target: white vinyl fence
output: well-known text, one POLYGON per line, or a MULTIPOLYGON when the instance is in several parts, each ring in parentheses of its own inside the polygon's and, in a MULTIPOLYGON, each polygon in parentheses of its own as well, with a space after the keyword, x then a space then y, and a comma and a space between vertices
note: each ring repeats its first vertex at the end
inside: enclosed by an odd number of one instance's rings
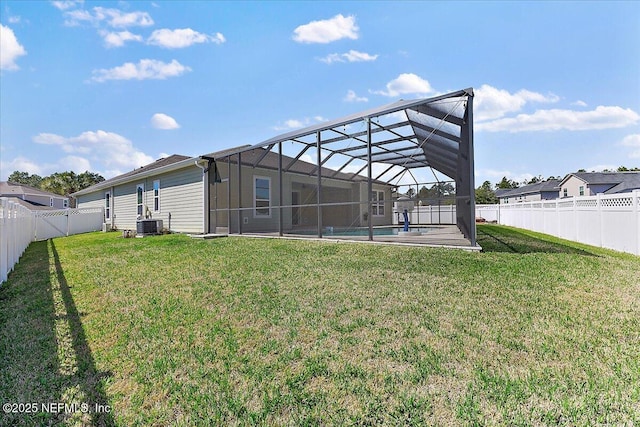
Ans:
POLYGON ((574 241, 630 253, 640 255, 640 190, 636 190, 631 193, 626 193, 609 195, 599 194, 595 196, 584 196, 546 201, 541 201, 496 205, 499 210, 499 223, 552 235, 574 241))
POLYGON ((101 230, 104 219, 103 208, 33 211, 7 198, 0 198, 0 283, 4 282, 24 251, 32 241, 37 241, 86 232, 101 230))
MULTIPOLYGON (((424 205, 422 206, 416 206, 412 211, 408 213, 409 223, 412 224, 456 224, 456 209, 455 205, 424 205)), ((404 222, 403 214, 394 205, 393 224, 403 224, 404 222)))

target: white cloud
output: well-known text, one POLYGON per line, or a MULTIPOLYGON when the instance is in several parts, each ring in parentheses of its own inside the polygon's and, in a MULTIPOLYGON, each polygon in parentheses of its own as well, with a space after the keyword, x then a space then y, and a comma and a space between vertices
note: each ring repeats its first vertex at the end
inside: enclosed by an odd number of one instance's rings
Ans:
POLYGON ((70 171, 77 173, 82 173, 86 171, 91 171, 92 169, 90 161, 85 158, 77 156, 66 156, 58 161, 59 170, 70 171))
POLYGON ((382 90, 378 91, 370 91, 373 93, 391 97, 395 97, 404 94, 427 94, 433 92, 433 90, 429 82, 423 79, 417 75, 412 73, 404 73, 399 75, 396 79, 392 80, 386 84, 386 91, 382 90))
POLYGON ((0 179, 6 180, 9 175, 14 171, 18 171, 27 172, 30 174, 37 174, 42 176, 44 170, 42 166, 24 157, 20 156, 8 162, 0 161, 0 171, 2 171, 0 179))
POLYGON ((619 166, 608 164, 610 165, 604 164, 599 164, 601 165, 597 165, 585 168, 586 171, 591 172, 601 172, 606 170, 607 171, 616 171, 618 167, 619 166))
POLYGON ((52 1, 51 4, 58 9, 63 11, 72 8, 76 7, 76 6, 84 3, 84 1, 82 0, 64 0, 62 1, 52 1))
POLYGON ((136 11, 132 12, 126 12, 116 9, 98 7, 94 7, 93 9, 96 19, 101 21, 104 20, 111 26, 117 28, 124 28, 132 26, 150 26, 154 24, 153 20, 147 12, 136 11))
POLYGON ((190 46, 196 43, 203 43, 212 42, 218 44, 224 43, 226 39, 220 32, 212 36, 195 31, 190 28, 172 30, 168 29, 161 29, 153 31, 147 42, 149 44, 171 49, 182 48, 190 46))
POLYGON ((621 145, 631 147, 633 151, 629 155, 630 158, 640 158, 640 134, 633 134, 627 136, 622 140, 621 145))
POLYGON ((504 118, 488 122, 479 123, 474 126, 477 131, 501 132, 508 132, 513 133, 531 131, 547 131, 568 130, 572 131, 620 128, 636 124, 640 119, 640 115, 632 110, 616 106, 598 106, 595 110, 587 111, 577 111, 556 109, 544 110, 539 110, 532 114, 520 114, 512 118, 504 118))
POLYGON ((580 106, 581 107, 586 107, 587 105, 587 103, 581 100, 578 100, 574 102, 570 105, 580 106))
POLYGON ((314 124, 323 122, 328 120, 320 116, 315 116, 312 118, 305 118, 301 120, 297 119, 289 119, 284 121, 283 124, 279 124, 273 127, 274 130, 283 131, 288 131, 297 129, 305 127, 314 124))
POLYGON ((11 16, 8 18, 8 22, 12 24, 16 24, 21 22, 21 17, 19 16, 11 16))
POLYGON ((328 43, 345 38, 354 39, 358 39, 358 28, 355 22, 355 16, 350 16, 344 17, 341 13, 330 19, 315 21, 297 27, 294 31, 293 40, 300 43, 328 43))
POLYGON ((87 10, 79 9, 64 12, 66 19, 65 24, 71 26, 79 25, 84 22, 94 24, 105 23, 109 26, 115 28, 125 28, 135 26, 140 26, 144 27, 153 25, 154 21, 148 13, 140 11, 128 12, 124 12, 118 9, 98 7, 93 7, 93 14, 87 10))
POLYGON ((498 119, 510 113, 520 111, 528 102, 549 103, 554 103, 558 101, 559 97, 553 94, 545 95, 527 90, 523 89, 513 94, 509 93, 508 91, 495 88, 485 84, 475 91, 474 106, 474 119, 478 121, 498 119))
POLYGON ((142 36, 134 34, 128 31, 114 32, 100 31, 100 35, 103 37, 106 47, 121 47, 128 41, 135 41, 142 42, 142 36))
POLYGON ((536 176, 530 173, 515 173, 511 171, 507 170, 484 169, 480 169, 475 171, 476 181, 482 181, 480 183, 476 182, 479 186, 483 181, 488 180, 493 183, 499 183, 503 177, 518 183, 527 182, 536 176), (477 178, 483 178, 481 180, 477 178))
POLYGON ((18 70, 19 68, 15 62, 18 57, 25 55, 27 53, 23 46, 19 43, 12 29, 1 24, 0 25, 0 69, 5 70, 18 70))
POLYGON ((130 63, 126 63, 117 67, 109 69, 100 69, 92 71, 93 77, 90 79, 97 82, 104 82, 108 80, 129 80, 134 79, 138 80, 155 79, 165 79, 169 77, 177 77, 191 70, 190 67, 182 65, 176 60, 172 60, 171 63, 165 63, 161 61, 148 59, 141 59, 138 64, 130 63))
POLYGON ((355 92, 356 91, 350 90, 348 90, 347 95, 342 99, 346 102, 368 102, 368 98, 364 97, 358 97, 355 92))
MULTIPOLYGON (((34 137, 33 141, 40 144, 55 145, 60 146, 63 151, 69 153, 81 153, 101 163, 112 170, 130 170, 151 163, 154 159, 134 147, 131 141, 124 137, 115 133, 99 130, 97 131, 86 131, 75 137, 64 137, 56 134, 42 133, 34 137)), ((76 156, 68 156, 67 159, 72 159, 76 156)))
POLYGON ((168 130, 180 128, 180 126, 175 119, 165 114, 161 113, 157 113, 152 116, 151 121, 152 126, 157 129, 168 130))
POLYGON ((331 64, 335 62, 362 62, 375 61, 379 55, 370 55, 370 54, 353 50, 350 50, 349 52, 341 54, 334 53, 327 56, 323 58, 319 58, 319 60, 328 64, 331 64))

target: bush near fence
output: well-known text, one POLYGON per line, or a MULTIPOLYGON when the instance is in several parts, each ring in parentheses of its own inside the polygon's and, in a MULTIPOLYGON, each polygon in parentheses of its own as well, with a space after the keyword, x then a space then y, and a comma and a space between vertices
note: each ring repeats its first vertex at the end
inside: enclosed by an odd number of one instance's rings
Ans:
POLYGON ((104 213, 102 208, 52 210, 32 211, 26 207, 8 198, 0 198, 0 283, 4 282, 22 254, 31 242, 75 234, 100 230, 104 221, 104 213))

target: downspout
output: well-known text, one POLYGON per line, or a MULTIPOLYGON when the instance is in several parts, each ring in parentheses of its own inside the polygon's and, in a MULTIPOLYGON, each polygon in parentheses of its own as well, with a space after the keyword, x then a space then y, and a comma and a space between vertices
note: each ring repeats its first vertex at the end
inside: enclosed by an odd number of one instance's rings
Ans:
POLYGON ((206 167, 200 163, 204 159, 200 159, 195 161, 195 165, 202 170, 203 174, 203 187, 204 191, 203 196, 203 233, 205 234, 209 233, 209 208, 210 210, 209 201, 208 174, 209 169, 208 166, 208 161, 206 167))

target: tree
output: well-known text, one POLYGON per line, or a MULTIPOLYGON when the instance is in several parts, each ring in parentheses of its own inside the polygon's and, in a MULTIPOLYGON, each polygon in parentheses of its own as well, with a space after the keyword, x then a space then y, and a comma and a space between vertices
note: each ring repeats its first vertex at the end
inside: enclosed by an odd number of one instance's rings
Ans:
POLYGON ((476 189, 475 194, 475 200, 477 204, 494 204, 498 203, 498 199, 495 193, 492 188, 490 181, 485 181, 481 186, 476 189))
POLYGON ((8 177, 8 182, 19 184, 28 185, 35 188, 40 188, 41 183, 43 178, 36 174, 31 175, 27 172, 15 171, 8 177))
POLYGON ((78 175, 72 171, 64 172, 57 172, 45 177, 41 177, 37 175, 30 175, 27 172, 15 171, 8 178, 9 182, 28 185, 46 191, 68 197, 73 193, 105 180, 101 175, 86 171, 78 175))
POLYGON ((519 186, 520 185, 516 182, 506 178, 507 177, 503 177, 501 181, 497 184, 496 183, 496 188, 503 189, 509 189, 518 188, 519 186))

